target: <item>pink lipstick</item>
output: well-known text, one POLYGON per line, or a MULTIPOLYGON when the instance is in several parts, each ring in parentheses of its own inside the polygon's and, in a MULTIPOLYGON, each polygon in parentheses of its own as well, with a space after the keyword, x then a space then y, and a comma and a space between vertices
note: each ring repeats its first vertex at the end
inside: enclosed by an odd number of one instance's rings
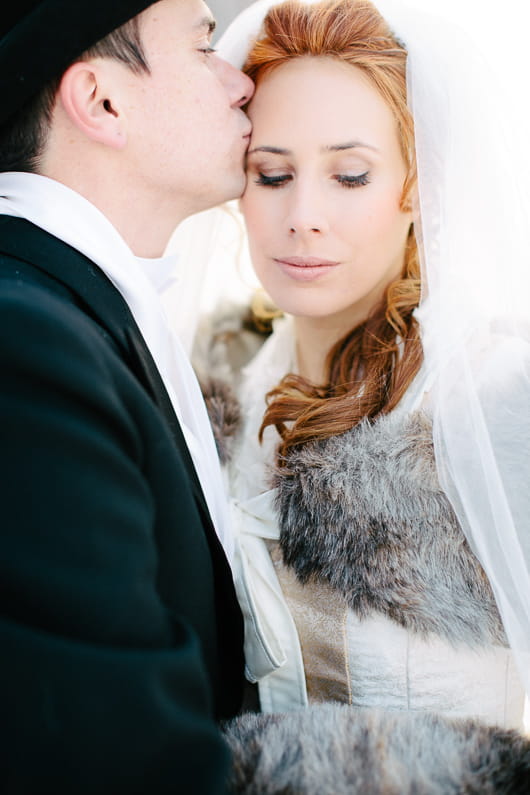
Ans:
POLYGON ((295 280, 307 282, 320 278, 340 264, 339 262, 317 257, 282 257, 273 259, 279 266, 283 273, 295 280))

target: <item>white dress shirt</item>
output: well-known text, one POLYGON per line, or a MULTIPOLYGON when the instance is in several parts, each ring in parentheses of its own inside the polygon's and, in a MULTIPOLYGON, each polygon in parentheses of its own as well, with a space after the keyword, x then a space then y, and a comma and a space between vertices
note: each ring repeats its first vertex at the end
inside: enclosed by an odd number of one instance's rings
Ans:
POLYGON ((171 329, 161 301, 160 293, 168 284, 169 274, 177 262, 177 255, 150 260, 136 257, 110 222, 92 203, 62 184, 40 175, 18 172, 0 173, 0 214, 24 218, 81 252, 102 269, 124 298, 139 328, 157 366, 178 418, 195 466, 215 528, 230 561, 233 545, 228 516, 228 508, 214 439, 199 385, 189 361, 178 339, 171 329))

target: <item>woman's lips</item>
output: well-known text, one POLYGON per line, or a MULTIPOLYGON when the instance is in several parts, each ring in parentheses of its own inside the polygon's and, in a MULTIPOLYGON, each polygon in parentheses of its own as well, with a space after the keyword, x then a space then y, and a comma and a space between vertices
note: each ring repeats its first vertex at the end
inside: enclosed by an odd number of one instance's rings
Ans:
POLYGON ((282 257, 273 259, 279 266, 283 273, 293 279, 300 281, 312 281, 321 277, 341 263, 317 257, 282 257))

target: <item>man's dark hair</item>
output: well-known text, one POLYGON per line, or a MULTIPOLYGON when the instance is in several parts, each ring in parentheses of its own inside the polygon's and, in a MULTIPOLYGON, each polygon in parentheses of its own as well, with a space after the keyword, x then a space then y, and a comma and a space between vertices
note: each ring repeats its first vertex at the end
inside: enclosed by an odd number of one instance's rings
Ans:
MULTIPOLYGON (((62 75, 51 81, 11 119, 0 130, 0 172, 15 171, 36 172, 47 140, 57 93, 62 75)), ((91 57, 106 57, 113 58, 123 63, 135 73, 149 72, 149 68, 142 44, 138 17, 134 17, 113 31, 79 56, 78 61, 91 57)))

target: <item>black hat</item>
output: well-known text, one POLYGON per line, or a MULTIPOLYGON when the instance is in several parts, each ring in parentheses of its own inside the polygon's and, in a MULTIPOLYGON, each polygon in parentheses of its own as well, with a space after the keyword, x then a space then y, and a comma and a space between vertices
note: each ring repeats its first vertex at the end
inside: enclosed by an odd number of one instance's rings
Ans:
POLYGON ((152 4, 157 0, 10 0, 2 3, 0 14, 0 125, 8 120, 50 80, 61 75, 66 68, 87 49, 152 4))

